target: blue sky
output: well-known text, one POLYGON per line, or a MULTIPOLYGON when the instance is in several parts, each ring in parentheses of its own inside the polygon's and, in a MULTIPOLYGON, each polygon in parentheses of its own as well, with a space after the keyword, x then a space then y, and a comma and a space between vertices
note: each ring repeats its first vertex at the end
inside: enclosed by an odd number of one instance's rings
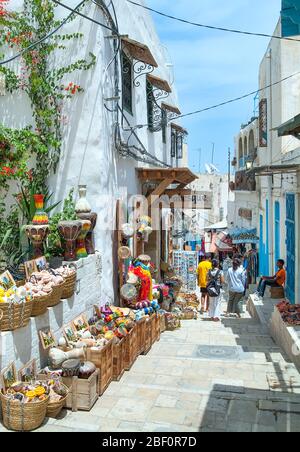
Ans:
MULTIPOLYGON (((177 87, 182 112, 185 113, 209 106, 254 90, 258 87, 258 73, 259 65, 268 44, 268 39, 207 30, 173 21, 153 14, 154 20, 161 40, 168 48, 174 67, 177 87)), ((281 0, 146 0, 148 6, 169 14, 205 24, 272 34, 278 21, 281 7, 281 0)), ((250 98, 243 101, 183 120, 183 124, 190 132, 189 138, 190 168, 198 173, 199 155, 198 149, 202 148, 202 171, 205 162, 211 162, 212 143, 215 143, 215 164, 223 171, 227 171, 227 159, 228 147, 234 148, 234 137, 238 132, 241 124, 247 122, 253 116, 254 100, 250 98)))

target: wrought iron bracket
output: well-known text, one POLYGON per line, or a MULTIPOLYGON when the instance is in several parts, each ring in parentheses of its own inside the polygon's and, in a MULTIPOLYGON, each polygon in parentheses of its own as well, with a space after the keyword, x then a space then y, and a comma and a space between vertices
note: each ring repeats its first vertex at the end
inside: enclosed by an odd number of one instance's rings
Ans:
POLYGON ((133 83, 135 87, 140 87, 141 85, 140 80, 139 80, 141 76, 151 74, 154 70, 155 69, 154 66, 145 63, 140 61, 136 61, 133 65, 133 72, 135 75, 135 79, 134 77, 133 83))
POLYGON ((158 89, 154 89, 147 95, 149 96, 149 100, 151 100, 153 105, 153 115, 151 128, 152 132, 158 132, 162 130, 163 126, 166 126, 168 123, 168 117, 163 115, 164 110, 163 110, 159 104, 159 102, 169 97, 169 93, 161 89, 157 88, 158 89), (165 120, 165 125, 164 123, 165 120))

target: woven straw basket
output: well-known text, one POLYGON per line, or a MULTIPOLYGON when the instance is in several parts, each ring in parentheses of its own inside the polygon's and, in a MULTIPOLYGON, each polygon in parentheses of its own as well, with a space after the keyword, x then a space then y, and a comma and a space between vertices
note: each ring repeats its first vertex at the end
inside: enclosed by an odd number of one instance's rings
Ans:
POLYGON ((54 286, 52 291, 51 296, 48 303, 48 307, 53 307, 59 304, 62 298, 63 291, 64 287, 64 282, 60 284, 55 286, 54 286))
POLYGON ((0 397, 2 405, 3 422, 5 427, 10 430, 26 432, 24 431, 32 431, 40 427, 43 423, 45 419, 47 410, 47 406, 49 402, 49 395, 45 400, 40 402, 30 403, 22 403, 15 401, 10 400, 7 396, 0 393, 0 397))
POLYGON ((34 317, 36 317, 45 314, 47 311, 48 305, 51 299, 53 291, 50 292, 50 293, 45 296, 39 297, 34 299, 33 302, 32 312, 31 316, 34 317))
POLYGON ((77 276, 76 271, 74 274, 66 277, 63 286, 62 299, 66 299, 70 298, 74 295, 76 287, 77 276))
POLYGON ((46 417, 53 418, 57 418, 60 413, 64 407, 68 396, 70 391, 69 392, 69 388, 61 383, 64 387, 67 392, 67 395, 59 401, 57 402, 49 402, 47 408, 46 417))
POLYGON ((0 303, 0 331, 13 331, 20 328, 27 326, 30 320, 32 312, 33 305, 33 301, 20 304, 10 303, 0 303))

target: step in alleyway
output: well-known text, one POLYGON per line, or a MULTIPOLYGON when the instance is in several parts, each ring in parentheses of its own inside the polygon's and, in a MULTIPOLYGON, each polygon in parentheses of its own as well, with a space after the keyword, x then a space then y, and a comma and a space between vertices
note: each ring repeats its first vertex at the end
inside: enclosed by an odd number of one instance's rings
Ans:
POLYGON ((270 337, 267 326, 245 314, 243 320, 225 319, 219 324, 210 322, 205 317, 195 321, 184 321, 180 330, 163 334, 147 356, 140 356, 130 371, 125 374, 119 383, 114 381, 90 413, 63 411, 59 419, 47 421, 39 431, 132 432, 262 432, 300 432, 300 376, 293 364, 286 358, 270 337))

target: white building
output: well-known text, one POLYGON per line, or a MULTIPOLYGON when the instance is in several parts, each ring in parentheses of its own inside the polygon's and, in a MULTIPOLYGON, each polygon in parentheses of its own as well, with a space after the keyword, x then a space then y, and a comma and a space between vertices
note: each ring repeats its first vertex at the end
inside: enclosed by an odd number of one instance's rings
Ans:
MULTIPOLYGON (((286 260, 288 277, 287 286, 287 295, 290 300, 300 302, 300 282, 297 276, 300 270, 299 225, 300 148, 299 135, 300 128, 299 105, 300 79, 299 73, 300 67, 300 49, 298 41, 272 39, 263 58, 259 72, 260 106, 259 123, 253 122, 247 127, 251 129, 258 129, 258 151, 251 173, 246 171, 246 165, 239 143, 243 142, 244 131, 239 134, 236 149, 236 160, 242 173, 237 173, 236 185, 232 187, 235 191, 237 207, 231 218, 235 226, 256 226, 260 238, 259 253, 261 274, 274 274, 277 259, 282 258, 286 260), (242 221, 238 214, 238 206, 244 204, 249 211, 253 214, 251 222, 242 221), (239 189, 240 174, 244 175, 245 181, 249 180, 249 186, 243 194, 239 189), (253 179, 254 175, 256 179, 256 187, 253 179)), ((282 15, 274 34, 292 38, 296 32, 299 39, 300 20, 297 14, 298 2, 291 0, 287 1, 283 0, 282 15)), ((251 159, 248 163, 248 169, 252 166, 251 159)), ((246 134, 250 131, 245 128, 246 134)))
POLYGON ((257 118, 253 118, 248 125, 242 125, 240 133, 235 138, 235 157, 232 163, 235 169, 235 176, 233 184, 230 185, 231 189, 231 195, 234 200, 228 202, 228 224, 229 228, 237 228, 250 229, 257 228, 259 217, 259 193, 256 188, 255 178, 246 174, 245 169, 247 165, 251 164, 257 160, 258 146, 259 142, 258 133, 259 122, 257 118))
MULTIPOLYGON (((165 169, 182 166, 182 162, 187 162, 185 141, 186 131, 176 124, 176 117, 179 113, 176 89, 172 84, 173 76, 168 53, 159 40, 150 13, 123 0, 88 2, 81 12, 106 26, 115 28, 114 33, 80 16, 63 27, 63 33, 83 33, 80 46, 76 40, 67 42, 67 51, 56 51, 55 60, 49 63, 57 67, 64 66, 79 58, 88 58, 89 52, 95 53, 97 59, 95 67, 88 71, 74 74, 73 80, 86 90, 74 100, 65 104, 63 113, 66 123, 63 127, 63 142, 57 173, 49 177, 49 183, 57 201, 64 199, 72 188, 85 183, 88 187, 88 199, 94 211, 98 213, 98 223, 95 231, 97 248, 102 255, 104 272, 102 296, 114 297, 114 288, 116 284, 117 262, 115 225, 117 199, 124 199, 124 193, 134 195, 143 193, 141 180, 136 172, 137 168, 150 167, 165 169), (167 125, 161 118, 170 120, 167 125), (118 40, 117 33, 122 37, 118 40)), ((1 107, 0 111, 1 121, 6 127, 21 128, 34 123, 30 102, 25 93, 19 92, 0 97, 1 107)), ((22 10, 23 0, 11 0, 9 7, 14 10, 22 10)), ((64 18, 70 13, 59 5, 55 10, 58 18, 64 18)), ((65 0, 67 5, 74 7, 74 2, 65 0)), ((16 68, 19 62, 15 62, 12 67, 16 68)), ((126 212, 123 221, 128 221, 126 212)))
POLYGON ((229 191, 229 182, 228 175, 220 174, 209 174, 197 174, 198 179, 190 185, 193 191, 198 192, 207 193, 210 200, 210 208, 208 209, 198 210, 194 212, 194 219, 196 222, 200 231, 202 231, 209 226, 227 219, 228 211, 228 203, 230 199, 233 199, 233 195, 229 191))

